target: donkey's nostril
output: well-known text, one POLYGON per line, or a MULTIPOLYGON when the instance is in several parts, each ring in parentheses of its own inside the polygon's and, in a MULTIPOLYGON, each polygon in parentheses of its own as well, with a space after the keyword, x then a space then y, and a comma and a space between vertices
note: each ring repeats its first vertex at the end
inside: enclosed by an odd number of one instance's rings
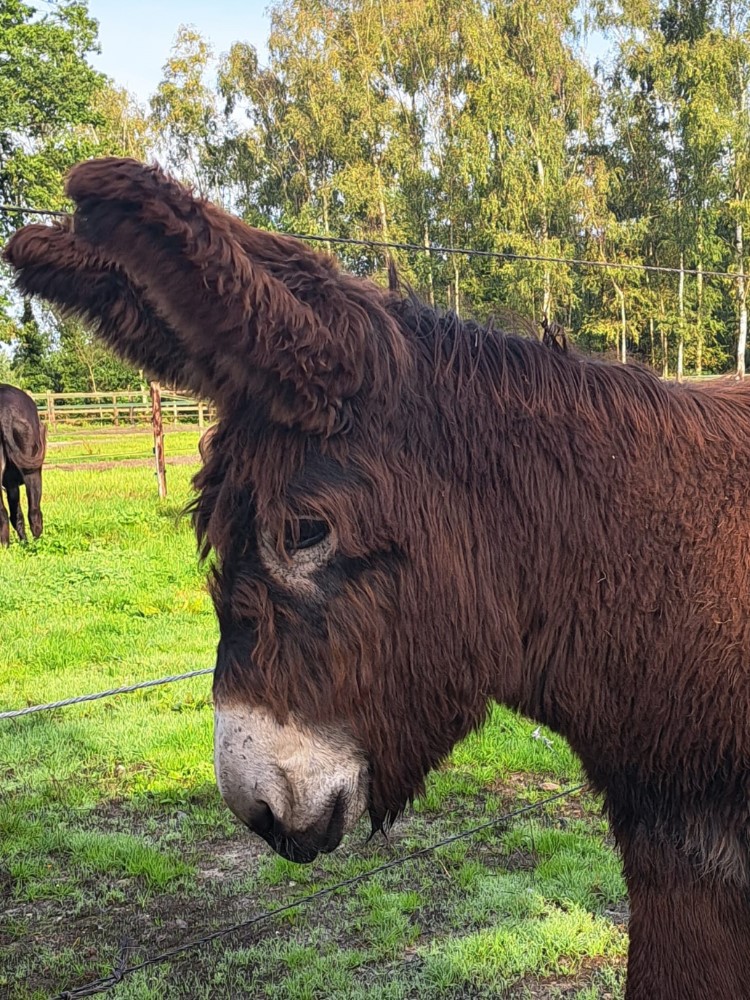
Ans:
POLYGON ((267 836, 271 834, 273 830, 275 822, 274 814, 268 804, 262 800, 255 800, 249 805, 248 814, 245 819, 246 824, 256 833, 261 836, 267 836))

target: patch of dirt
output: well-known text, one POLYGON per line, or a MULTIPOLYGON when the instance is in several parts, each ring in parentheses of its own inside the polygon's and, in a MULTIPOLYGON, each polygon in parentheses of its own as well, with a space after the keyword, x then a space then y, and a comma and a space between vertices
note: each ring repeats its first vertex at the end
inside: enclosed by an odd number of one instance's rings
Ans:
POLYGON ((515 849, 509 855, 505 855, 498 859, 504 869, 510 872, 532 870, 538 866, 539 862, 539 858, 537 854, 519 849, 515 849))
MULTIPOLYGON (((131 424, 93 424, 87 425, 80 423, 59 421, 56 429, 50 434, 55 435, 69 433, 79 433, 79 437, 71 438, 60 437, 56 439, 56 443, 68 443, 72 441, 79 441, 89 437, 99 437, 141 435, 151 432, 152 428, 151 419, 150 418, 131 424)), ((166 438, 173 433, 199 430, 197 423, 183 422, 173 423, 170 413, 170 419, 164 421, 164 433, 166 438)), ((207 420, 206 429, 211 425, 207 420)))
POLYGON ((255 865, 261 857, 266 856, 269 850, 259 838, 242 833, 240 838, 214 842, 197 863, 197 879, 212 883, 223 880, 248 876, 250 867, 255 865))
MULTIPOLYGON (((265 852, 261 842, 256 846, 247 834, 225 841, 196 845, 196 850, 205 857, 198 864, 198 877, 187 893, 178 889, 152 890, 145 896, 139 886, 142 880, 96 873, 76 881, 83 899, 16 901, 0 912, 0 979, 22 964, 29 965, 29 957, 46 950, 57 954, 74 948, 84 971, 75 975, 75 982, 59 982, 60 970, 48 969, 48 960, 33 961, 33 972, 26 977, 25 986, 48 995, 92 981, 115 966, 122 943, 129 943, 128 964, 133 964, 223 928, 239 923, 282 903, 291 889, 260 886, 256 895, 241 894, 220 882, 250 875, 257 867, 258 858, 265 852), (21 939, 8 930, 13 921, 25 920, 27 930, 21 939)), ((244 939, 254 943, 284 931, 277 921, 271 920, 227 936, 225 947, 238 947, 244 939)), ((186 957, 185 967, 193 971, 206 958, 211 959, 211 946, 199 946, 186 957)))
MULTIPOLYGON (((218 789, 212 781, 193 788, 185 800, 162 803, 148 793, 122 798, 114 787, 111 791, 112 797, 102 801, 85 813, 85 824, 87 829, 98 829, 111 833, 125 833, 150 839, 166 833, 176 833, 190 818, 190 812, 194 807, 207 806, 219 801, 218 789), (158 832, 149 835, 149 830, 158 832)), ((208 850, 213 850, 216 843, 223 844, 226 836, 220 828, 216 828, 214 837, 208 830, 206 839, 195 845, 196 852, 203 843, 208 850)), ((73 812, 70 816, 71 825, 81 822, 80 815, 73 812)), ((128 773, 134 773, 142 768, 139 764, 128 766, 128 773)), ((116 775, 121 764, 114 768, 116 775)), ((243 832, 237 827, 238 834, 243 832)))
POLYGON ((603 916, 610 920, 614 924, 621 927, 626 928, 629 920, 629 905, 626 899, 609 908, 603 910, 603 916))
MULTIPOLYGON (((509 803, 508 808, 511 809, 518 795, 532 788, 551 796, 563 791, 567 786, 578 784, 578 781, 560 782, 522 772, 511 772, 495 782, 490 787, 491 791, 509 803)), ((601 814, 601 806, 588 787, 570 795, 559 798, 553 804, 555 815, 561 821, 585 820, 601 814)))
MULTIPOLYGON (((108 904, 104 912, 97 907, 71 916, 60 914, 45 923, 44 929, 30 930, 23 940, 4 946, 0 961, 12 970, 38 948, 59 952, 73 947, 84 969, 66 982, 59 982, 59 974, 38 964, 27 985, 47 995, 82 985, 97 978, 117 964, 118 955, 124 944, 128 946, 128 965, 137 963, 248 917, 248 910, 222 898, 191 898, 164 894, 153 897, 143 906, 130 899, 121 904, 108 904)), ((277 929, 270 922, 255 929, 252 940, 259 942, 277 929)), ((185 957, 188 965, 193 970, 208 948, 197 946, 195 952, 185 957)), ((227 937, 227 944, 238 945, 238 937, 227 937)))
MULTIPOLYGON (((90 470, 103 471, 119 468, 144 468, 153 467, 154 459, 124 459, 109 461, 95 461, 75 463, 46 463, 44 469, 69 472, 90 470)), ((199 464, 200 460, 199 455, 185 455, 166 457, 165 465, 177 466, 199 464)))
MULTIPOLYGON (((625 969, 626 959, 595 959, 587 960, 575 976, 562 978, 555 976, 542 978, 528 977, 517 984, 504 996, 509 1000, 561 1000, 566 997, 574 997, 582 990, 595 984, 602 967, 625 969)), ((603 988, 599 995, 600 1000, 611 1000, 619 994, 603 988)))

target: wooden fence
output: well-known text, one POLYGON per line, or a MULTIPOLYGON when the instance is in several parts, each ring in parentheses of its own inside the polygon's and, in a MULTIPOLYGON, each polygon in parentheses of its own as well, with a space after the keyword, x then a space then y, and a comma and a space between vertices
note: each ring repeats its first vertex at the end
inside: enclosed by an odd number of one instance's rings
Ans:
MULTIPOLYGON (((150 424, 152 419, 152 405, 148 388, 142 391, 58 393, 30 393, 36 404, 41 418, 52 430, 59 424, 100 424, 118 426, 150 424)), ((215 412, 211 404, 180 393, 161 391, 162 416, 165 424, 192 423, 202 429, 215 418, 215 412)))
MULTIPOLYGON (((126 390, 115 392, 39 393, 29 393, 36 403, 41 418, 53 429, 59 424, 96 424, 120 426, 150 424, 152 420, 152 407, 149 389, 139 390, 126 390)), ((212 404, 181 393, 161 390, 162 417, 164 424, 175 426, 181 423, 196 424, 201 430, 215 419, 215 409, 212 404)), ((723 377, 719 376, 690 376, 686 381, 723 377)))

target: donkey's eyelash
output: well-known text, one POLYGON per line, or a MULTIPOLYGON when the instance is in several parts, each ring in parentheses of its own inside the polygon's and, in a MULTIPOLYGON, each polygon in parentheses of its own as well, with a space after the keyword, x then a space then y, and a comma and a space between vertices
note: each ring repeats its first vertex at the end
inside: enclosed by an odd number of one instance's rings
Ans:
POLYGON ((329 525, 325 521, 309 518, 302 518, 286 522, 284 530, 284 548, 287 554, 292 555, 298 551, 312 548, 324 541, 330 533, 329 525))

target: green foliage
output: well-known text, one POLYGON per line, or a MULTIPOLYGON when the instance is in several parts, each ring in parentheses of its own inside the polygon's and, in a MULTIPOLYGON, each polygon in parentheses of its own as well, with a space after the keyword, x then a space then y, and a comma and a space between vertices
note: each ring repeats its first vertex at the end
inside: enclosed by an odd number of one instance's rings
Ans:
POLYGON ((12 365, 12 371, 20 385, 31 392, 57 387, 54 371, 50 363, 50 338, 47 332, 40 328, 29 303, 25 302, 21 323, 17 326, 12 365))
POLYGON ((10 357, 0 344, 0 382, 5 383, 16 384, 17 380, 11 366, 11 361, 10 357))
POLYGON ((51 390, 60 392, 111 391, 122 389, 138 389, 142 384, 142 378, 136 370, 122 362, 89 331, 75 320, 60 320, 43 314, 40 323, 28 302, 24 304, 22 321, 14 326, 11 355, 2 354, 9 377, 30 392, 40 392, 51 390))
POLYGON ((211 191, 213 147, 218 139, 219 122, 216 97, 204 80, 212 54, 211 47, 193 28, 180 26, 170 55, 163 68, 164 76, 151 100, 151 124, 159 138, 158 145, 165 151, 167 163, 180 171, 183 176, 193 182, 204 195, 211 191))
MULTIPOLYGON (((723 22, 724 10, 721 4, 686 4, 651 2, 632 11, 625 7, 618 25, 624 36, 611 80, 610 100, 616 136, 611 148, 613 174, 617 179, 612 204, 617 216, 640 220, 637 251, 644 262, 675 268, 734 268, 736 264, 722 235, 722 203, 728 206, 737 182, 737 127, 746 132, 748 124, 742 80, 750 68, 750 49, 731 26, 723 22)), ((694 278, 686 285, 677 278, 655 278, 629 295, 635 279, 624 274, 619 280, 621 301, 624 292, 633 319, 646 313, 659 330, 662 369, 704 368, 719 360, 714 350, 718 337, 719 355, 731 354, 734 331, 720 314, 723 294, 717 283, 694 278)), ((739 201, 744 202, 744 185, 739 185, 739 201)), ((632 320, 628 317, 628 335, 633 339, 632 320)), ((728 212, 737 219, 739 203, 728 212)))
POLYGON ((121 361, 90 332, 77 322, 68 320, 56 323, 58 334, 58 347, 50 359, 54 367, 57 382, 62 392, 90 391, 111 391, 121 389, 136 389, 143 383, 135 369, 121 361))
MULTIPOLYGON (((709 277, 708 270, 747 272, 745 231, 750 221, 750 4, 669 0, 600 1, 587 7, 572 0, 516 0, 512 3, 447 0, 379 0, 300 0, 273 4, 266 66, 253 47, 239 40, 217 61, 208 42, 191 26, 180 27, 147 114, 122 90, 93 71, 86 60, 96 46, 96 27, 82 0, 50 5, 39 14, 21 0, 6 0, 0 20, 0 182, 0 198, 60 205, 62 172, 77 158, 107 152, 158 157, 201 192, 225 203, 253 224, 318 235, 467 247, 517 256, 509 260, 393 250, 401 274, 430 301, 484 319, 511 309, 538 321, 545 313, 565 324, 586 348, 641 359, 669 374, 717 372, 743 362, 742 319, 747 313, 747 282, 709 277), (584 57, 587 30, 608 32, 608 53, 593 70, 584 57), (612 261, 619 267, 599 270, 534 256, 612 261), (672 268, 674 273, 645 273, 630 264, 672 268)), ((76 389, 133 386, 138 379, 72 325, 39 315, 44 343, 30 344, 13 308, 0 299, 0 341, 16 346, 15 377, 27 385, 76 389)), ((335 247, 347 268, 384 281, 387 257, 379 248, 335 247)), ((3 216, 5 233, 21 219, 3 216)))
MULTIPOLYGON (((35 6, 16 0, 4 0, 0 7, 0 202, 55 209, 63 205, 63 177, 69 166, 86 157, 111 153, 145 157, 149 148, 148 120, 130 96, 92 68, 87 59, 97 48, 97 23, 89 16, 85 2, 54 3, 40 12, 35 6)), ((138 384, 137 376, 74 322, 61 323, 40 312, 35 316, 27 304, 19 321, 6 291, 0 295, 0 342, 12 344, 12 377, 30 391, 128 388, 138 384)), ((0 212, 0 237, 9 235, 25 218, 0 212)))
MULTIPOLYGON (((58 207, 62 194, 62 176, 68 166, 90 153, 90 145, 80 130, 83 126, 93 127, 98 120, 94 101, 105 80, 87 63, 87 56, 96 49, 96 23, 88 15, 85 3, 71 2, 52 5, 41 15, 34 6, 18 0, 4 0, 0 12, 0 186, 2 201, 48 207, 58 207)), ((3 216, 0 225, 7 235, 10 220, 3 216)))
MULTIPOLYGON (((748 127, 741 81, 748 78, 746 11, 735 11, 731 25, 721 4, 675 6, 672 0, 598 6, 599 26, 618 25, 618 39, 610 66, 596 77, 580 57, 581 8, 568 0, 521 0, 510 5, 419 1, 409 6, 380 2, 377 18, 364 0, 334 4, 299 0, 273 6, 268 66, 261 66, 254 48, 238 42, 220 64, 219 89, 226 106, 222 141, 214 151, 213 170, 221 161, 226 195, 255 224, 333 235, 465 246, 529 256, 577 257, 697 270, 736 268, 744 257, 730 250, 731 230, 744 213, 744 163, 740 139, 748 127)), ((596 270, 528 260, 475 260, 395 251, 402 273, 430 299, 485 318, 503 306, 536 318, 549 313, 572 327, 587 348, 635 355, 670 372, 715 370, 726 365, 733 348, 739 299, 718 281, 622 270, 596 270)), ((385 257, 377 250, 335 248, 352 270, 382 276, 385 257)))

